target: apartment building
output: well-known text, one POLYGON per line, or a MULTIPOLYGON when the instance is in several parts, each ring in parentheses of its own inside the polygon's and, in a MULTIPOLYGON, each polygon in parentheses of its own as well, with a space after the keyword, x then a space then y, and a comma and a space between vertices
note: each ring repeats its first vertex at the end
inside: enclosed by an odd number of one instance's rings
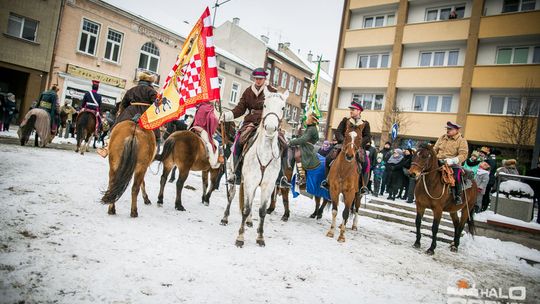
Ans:
MULTIPOLYGON (((392 122, 397 118, 401 122, 399 139, 414 143, 418 140, 433 140, 444 133, 445 121, 452 120, 464 126, 463 133, 470 143, 497 146, 508 146, 512 141, 501 138, 500 134, 508 116, 526 107, 531 120, 537 120, 540 104, 540 0, 458 0, 440 1, 413 0, 347 0, 344 9, 330 110, 330 126, 335 129, 342 117, 348 115, 347 107, 353 99, 363 103, 365 110, 363 117, 370 122, 372 132, 378 140, 387 141, 392 122)), ((534 146, 534 135, 527 144, 534 146)))

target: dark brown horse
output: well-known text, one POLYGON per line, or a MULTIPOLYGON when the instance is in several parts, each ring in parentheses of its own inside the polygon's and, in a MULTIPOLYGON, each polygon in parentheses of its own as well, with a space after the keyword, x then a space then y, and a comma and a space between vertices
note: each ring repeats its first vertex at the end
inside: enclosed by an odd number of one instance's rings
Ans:
POLYGON ((427 145, 421 145, 412 161, 409 171, 410 175, 418 180, 415 187, 416 207, 417 212, 416 219, 416 240, 414 244, 414 248, 420 248, 421 230, 422 219, 426 208, 431 209, 433 213, 432 236, 432 243, 426 253, 433 256, 436 245, 436 239, 439 225, 443 211, 449 212, 454 226, 454 240, 451 245, 451 251, 457 252, 460 242, 460 238, 466 222, 468 224, 469 232, 474 236, 474 224, 473 213, 477 192, 477 186, 474 180, 471 187, 464 191, 464 198, 462 204, 456 205, 448 185, 442 182, 442 166, 439 166, 436 154, 432 146, 427 145), (456 213, 461 210, 461 217, 456 213))
POLYGON ((348 123, 342 148, 342 150, 338 155, 331 167, 328 176, 330 195, 332 202, 332 223, 330 228, 327 233, 327 236, 333 238, 339 202, 339 195, 343 193, 345 208, 342 213, 343 221, 340 227, 340 234, 338 238, 338 242, 345 242, 345 230, 350 211, 354 204, 353 212, 354 216, 352 230, 357 230, 358 212, 360 206, 359 187, 360 169, 356 159, 358 156, 365 157, 362 148, 361 150, 362 132, 365 124, 355 125, 348 123))
POLYGON ((77 142, 77 146, 75 152, 79 152, 80 150, 81 155, 84 155, 84 152, 89 150, 89 145, 92 137, 95 136, 96 126, 96 118, 95 114, 89 111, 83 111, 78 114, 76 125, 76 129, 77 137, 76 135, 77 142), (85 142, 81 148, 82 141, 86 141, 85 142))
POLYGON ((158 206, 162 206, 164 188, 169 174, 173 167, 177 167, 179 171, 179 176, 176 185, 176 192, 175 209, 181 211, 185 211, 182 201, 182 189, 190 171, 202 171, 203 188, 202 203, 209 206, 209 200, 212 193, 217 187, 218 176, 222 166, 216 168, 212 168, 208 159, 208 155, 206 146, 201 137, 191 131, 178 131, 171 134, 165 142, 163 149, 162 154, 156 156, 156 160, 161 161, 164 166, 160 182, 160 191, 158 197, 158 206), (210 175, 211 186, 208 188, 208 175, 210 175))
POLYGON ((112 215, 116 214, 115 204, 125 191, 132 178, 134 179, 131 191, 131 217, 138 217, 137 204, 137 197, 140 189, 142 189, 142 193, 145 204, 151 204, 145 189, 144 177, 148 167, 151 163, 156 152, 156 140, 153 131, 143 129, 134 122, 130 120, 126 120, 115 125, 111 134, 109 145, 109 185, 101 200, 105 204, 109 204, 108 213, 112 215))

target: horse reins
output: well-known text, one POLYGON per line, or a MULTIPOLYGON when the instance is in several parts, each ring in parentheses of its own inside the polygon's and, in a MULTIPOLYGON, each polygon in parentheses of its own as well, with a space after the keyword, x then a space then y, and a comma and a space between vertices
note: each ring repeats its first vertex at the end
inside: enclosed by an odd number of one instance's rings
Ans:
POLYGON ((425 169, 425 165, 423 166, 419 166, 421 165, 416 162, 412 162, 410 167, 415 166, 421 168, 421 172, 418 178, 422 178, 422 180, 426 194, 432 199, 437 200, 441 199, 445 193, 446 190, 448 185, 447 184, 443 184, 443 189, 441 195, 437 198, 431 195, 427 187, 425 179, 425 176, 437 171, 440 171, 442 168, 442 166, 429 171, 424 171, 425 169))
MULTIPOLYGON (((265 171, 268 166, 269 166, 271 162, 279 157, 275 157, 273 153, 273 149, 271 149, 271 156, 272 156, 266 165, 263 165, 261 161, 259 156, 257 147, 255 147, 255 152, 260 167, 261 173, 261 178, 259 184, 261 184, 263 180, 265 171)), ((268 116, 273 115, 277 118, 278 122, 278 128, 281 123, 281 120, 277 114, 273 112, 268 112, 263 118, 260 125, 263 129, 264 127, 264 123, 266 119, 268 116)), ((277 128, 275 132, 278 132, 277 128)), ((276 136, 280 136, 277 133, 276 136)), ((259 136, 260 134, 256 135, 259 136)), ((279 147, 279 142, 278 145, 279 147)))

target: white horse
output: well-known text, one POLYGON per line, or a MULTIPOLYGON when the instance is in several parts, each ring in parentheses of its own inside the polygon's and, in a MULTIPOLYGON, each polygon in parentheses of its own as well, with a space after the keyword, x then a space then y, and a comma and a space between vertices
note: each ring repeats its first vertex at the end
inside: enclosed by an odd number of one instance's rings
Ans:
MULTIPOLYGON (((277 93, 272 93, 265 88, 264 93, 265 99, 261 122, 256 132, 254 143, 248 149, 245 154, 243 164, 239 198, 240 208, 242 215, 242 220, 238 236, 236 240, 236 246, 241 247, 244 245, 244 234, 246 221, 251 217, 252 206, 256 190, 260 186, 259 225, 257 230, 258 236, 255 242, 261 246, 265 246, 263 234, 263 229, 267 206, 273 191, 280 171, 281 163, 278 139, 278 133, 281 121, 283 117, 286 99, 290 96, 287 90, 283 94, 277 93)), ((231 200, 229 201, 222 223, 227 223, 231 200)))

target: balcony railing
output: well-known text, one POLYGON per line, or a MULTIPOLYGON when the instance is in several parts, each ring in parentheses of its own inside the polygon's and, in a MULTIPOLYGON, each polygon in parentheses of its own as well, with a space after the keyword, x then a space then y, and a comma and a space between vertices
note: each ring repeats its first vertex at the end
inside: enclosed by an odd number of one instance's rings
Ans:
POLYGON ((404 29, 403 43, 406 44, 439 42, 444 41, 452 41, 465 40, 468 38, 469 24, 469 18, 461 19, 442 21, 427 22, 423 23, 407 24, 404 29))

